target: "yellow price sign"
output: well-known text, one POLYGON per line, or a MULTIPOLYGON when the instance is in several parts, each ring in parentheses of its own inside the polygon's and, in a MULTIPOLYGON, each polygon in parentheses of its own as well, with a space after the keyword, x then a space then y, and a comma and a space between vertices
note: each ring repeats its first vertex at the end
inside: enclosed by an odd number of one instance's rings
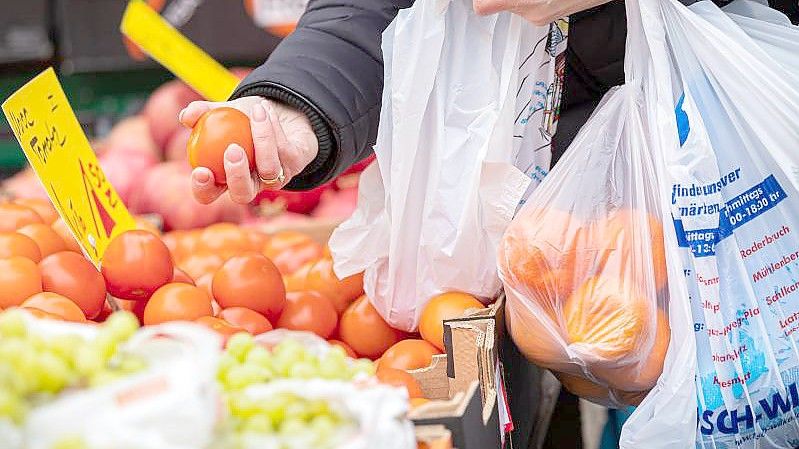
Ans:
POLYGON ((142 0, 131 0, 127 6, 120 27, 121 32, 139 46, 154 59, 210 101, 226 101, 238 85, 240 80, 228 70, 179 32, 142 0))
POLYGON ((123 232, 137 228, 135 222, 112 185, 106 178, 53 70, 49 68, 22 87, 2 104, 2 109, 30 164, 46 189, 51 200, 85 252, 98 268, 110 239, 123 232))

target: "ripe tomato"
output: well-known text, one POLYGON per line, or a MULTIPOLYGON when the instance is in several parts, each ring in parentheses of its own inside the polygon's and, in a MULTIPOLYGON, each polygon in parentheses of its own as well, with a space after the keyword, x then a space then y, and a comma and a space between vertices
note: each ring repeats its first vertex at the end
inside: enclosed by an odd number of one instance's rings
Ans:
POLYGON ((402 333, 386 323, 369 301, 366 296, 362 296, 350 305, 341 317, 339 325, 339 333, 341 340, 348 344, 357 354, 374 359, 381 356, 388 349, 402 339, 402 333))
POLYGON ((65 296, 76 303, 80 307, 87 318, 91 319, 97 316, 101 311, 106 298, 106 287, 104 278, 87 259, 80 254, 68 251, 63 251, 51 255, 43 259, 39 265, 42 274, 43 290, 65 296))
POLYGON ((222 308, 234 307, 238 306, 245 307, 260 313, 270 319, 275 319, 281 312, 286 301, 285 289, 281 275, 272 262, 262 255, 245 255, 234 257, 228 260, 215 274, 212 283, 213 296, 222 308))
POLYGON ((35 241, 26 235, 15 232, 0 231, 0 258, 8 258, 18 256, 27 258, 37 263, 41 260, 42 255, 41 251, 35 241))
POLYGON ((270 239, 269 235, 265 233, 258 230, 252 229, 246 229, 245 232, 250 242, 250 249, 257 252, 261 251, 270 239))
POLYGON ((173 272, 171 283, 184 283, 192 285, 195 285, 194 281, 184 272, 177 267, 174 267, 173 272))
POLYGON ((271 257, 268 253, 273 251, 264 251, 265 255, 270 258, 284 276, 292 274, 309 262, 317 261, 321 258, 323 250, 322 246, 309 237, 308 240, 296 244, 284 249, 271 257))
POLYGON ((11 203, 0 203, 0 231, 14 231, 23 226, 34 223, 43 223, 43 219, 31 208, 19 204, 11 203))
POLYGON ((50 201, 39 198, 18 198, 13 201, 13 203, 30 208, 36 212, 41 217, 44 224, 51 225, 60 217, 50 201))
POLYGON ((19 309, 23 310, 33 316, 40 319, 45 319, 56 320, 60 321, 64 320, 63 317, 47 312, 37 309, 25 307, 19 309))
POLYGON ((179 264, 179 268, 187 274, 193 279, 199 280, 203 275, 209 274, 213 275, 224 263, 224 259, 217 254, 205 252, 198 252, 187 257, 179 264))
POLYGON ((354 275, 341 280, 334 273, 332 259, 320 259, 314 265, 307 274, 305 288, 309 290, 318 291, 323 295, 331 299, 338 312, 341 313, 355 300, 363 294, 363 274, 354 275))
POLYGON ((277 323, 277 327, 291 330, 312 332, 323 338, 327 338, 331 336, 337 325, 338 317, 335 309, 328 299, 315 292, 295 292, 286 294, 286 304, 277 323))
POLYGON ((34 295, 29 298, 22 304, 21 308, 34 309, 61 317, 64 321, 82 322, 86 322, 86 317, 80 307, 70 299, 59 294, 48 292, 42 292, 34 295))
POLYGON ((27 298, 38 293, 42 292, 42 279, 38 266, 32 261, 26 258, 17 256, 6 259, 0 259, 0 291, 0 308, 4 309, 22 304, 27 298))
POLYGON ((396 343, 383 354, 380 359, 380 367, 400 369, 403 370, 412 370, 424 368, 430 366, 433 356, 441 353, 436 347, 426 341, 418 339, 408 339, 396 343))
POLYGON ((443 321, 462 317, 467 310, 472 309, 481 309, 485 307, 482 303, 472 296, 464 293, 456 292, 449 292, 437 296, 431 299, 424 308, 421 314, 419 326, 419 331, 423 339, 427 341, 443 351, 444 347, 443 337, 444 333, 443 321))
POLYGON ((287 292, 302 291, 306 291, 306 281, 308 273, 313 266, 315 262, 308 262, 293 273, 288 275, 284 276, 284 282, 287 292))
POLYGON ((401 388, 405 388, 408 394, 409 398, 422 398, 424 395, 419 384, 413 376, 406 371, 392 368, 381 367, 376 371, 376 376, 379 382, 383 384, 401 388))
POLYGON ((225 260, 231 257, 252 251, 250 238, 246 231, 235 224, 229 223, 218 223, 207 227, 202 232, 197 243, 195 250, 218 254, 225 260))
POLYGON ((285 231, 280 231, 272 235, 266 243, 261 249, 264 255, 269 258, 272 259, 276 257, 281 253, 295 246, 315 241, 311 237, 306 234, 296 231, 287 230, 285 231))
POLYGON ((175 263, 180 263, 193 253, 198 243, 201 230, 194 230, 188 231, 178 230, 166 233, 162 236, 162 240, 169 249, 175 263))
POLYGON ((254 148, 249 118, 243 113, 233 108, 221 107, 209 111, 202 115, 194 127, 189 139, 187 147, 189 163, 194 169, 201 166, 210 169, 217 184, 226 184, 226 175, 224 169, 224 153, 230 144, 236 143, 244 149, 251 171, 255 166, 254 148))
POLYGON ((144 325, 150 325, 173 321, 194 321, 202 317, 209 317, 213 315, 211 300, 205 291, 198 287, 180 283, 171 283, 163 286, 157 290, 147 302, 144 312, 144 325))
POLYGON ((150 297, 153 292, 170 281, 174 273, 174 267, 169 250, 159 237, 148 231, 140 230, 132 230, 118 235, 107 246, 102 263, 102 274, 105 279, 108 291, 112 295, 121 299, 134 300, 144 300, 150 297))
POLYGON ((20 234, 26 235, 36 243, 40 251, 42 257, 46 257, 51 254, 62 251, 67 249, 66 243, 49 225, 40 223, 34 223, 21 227, 17 232, 20 234))
POLYGON ((210 316, 203 316, 194 321, 218 333, 223 338, 223 346, 226 345, 229 338, 238 333, 245 332, 245 330, 237 327, 222 319, 210 316))
POLYGON ((244 330, 254 335, 258 335, 269 331, 274 328, 268 319, 259 313, 244 307, 231 307, 222 310, 217 316, 231 325, 244 330))
POLYGON ((82 252, 80 246, 67 225, 60 217, 51 226, 56 233, 63 239, 66 245, 68 251, 80 253, 82 252))
POLYGON ((347 354, 350 358, 356 359, 359 357, 358 356, 355 352, 350 346, 343 342, 339 340, 330 339, 332 340, 328 340, 328 343, 335 346, 341 347, 347 354))

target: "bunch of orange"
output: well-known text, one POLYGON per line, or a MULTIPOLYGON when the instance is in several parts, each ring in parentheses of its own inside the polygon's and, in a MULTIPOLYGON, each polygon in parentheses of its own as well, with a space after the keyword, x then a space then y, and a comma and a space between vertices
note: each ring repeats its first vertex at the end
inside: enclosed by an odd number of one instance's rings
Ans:
POLYGON ((530 360, 555 372, 566 388, 579 395, 600 402, 637 404, 654 384, 661 373, 670 335, 664 293, 667 280, 662 223, 648 212, 631 209, 621 209, 601 214, 600 219, 584 220, 575 215, 554 208, 523 211, 508 228, 499 249, 499 267, 508 295, 507 314, 508 328, 515 342, 530 360))

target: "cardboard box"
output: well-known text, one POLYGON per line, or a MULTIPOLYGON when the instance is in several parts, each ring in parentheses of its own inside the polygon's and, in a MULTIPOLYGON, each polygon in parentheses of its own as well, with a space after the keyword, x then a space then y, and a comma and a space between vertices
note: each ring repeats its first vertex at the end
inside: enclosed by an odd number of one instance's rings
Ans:
POLYGON ((501 448, 500 409, 508 410, 514 425, 505 443, 505 448, 528 449, 537 417, 540 398, 541 370, 526 360, 505 333, 504 309, 505 299, 502 294, 493 305, 460 318, 445 321, 445 339, 446 355, 435 356, 431 366, 410 372, 419 383, 426 397, 434 402, 414 410, 409 417, 418 425, 443 425, 452 432, 453 444, 460 449, 501 448))
POLYGON ((452 436, 450 431, 441 425, 435 425, 431 426, 418 426, 414 428, 419 449, 454 449, 452 445, 452 436))

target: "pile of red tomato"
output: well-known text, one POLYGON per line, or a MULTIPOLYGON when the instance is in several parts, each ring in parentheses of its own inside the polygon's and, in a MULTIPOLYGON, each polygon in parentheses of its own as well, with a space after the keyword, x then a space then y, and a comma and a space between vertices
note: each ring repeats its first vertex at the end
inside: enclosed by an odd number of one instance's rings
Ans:
POLYGON ((0 309, 20 307, 40 317, 81 322, 102 322, 115 308, 134 312, 144 325, 175 321, 193 321, 211 328, 226 338, 240 331, 258 334, 277 328, 311 332, 344 348, 350 355, 378 360, 384 376, 403 376, 388 369, 410 370, 428 367, 433 356, 443 350, 443 320, 461 316, 466 309, 483 307, 474 297, 459 293, 447 293, 433 299, 424 310, 418 334, 411 334, 392 328, 380 315, 364 295, 362 274, 342 279, 336 278, 329 249, 307 235, 293 231, 284 231, 269 235, 256 229, 222 222, 200 229, 162 233, 146 221, 140 220, 140 229, 119 234, 108 246, 99 272, 82 254, 76 242, 51 205, 43 200, 20 200, 0 203, 0 309))

